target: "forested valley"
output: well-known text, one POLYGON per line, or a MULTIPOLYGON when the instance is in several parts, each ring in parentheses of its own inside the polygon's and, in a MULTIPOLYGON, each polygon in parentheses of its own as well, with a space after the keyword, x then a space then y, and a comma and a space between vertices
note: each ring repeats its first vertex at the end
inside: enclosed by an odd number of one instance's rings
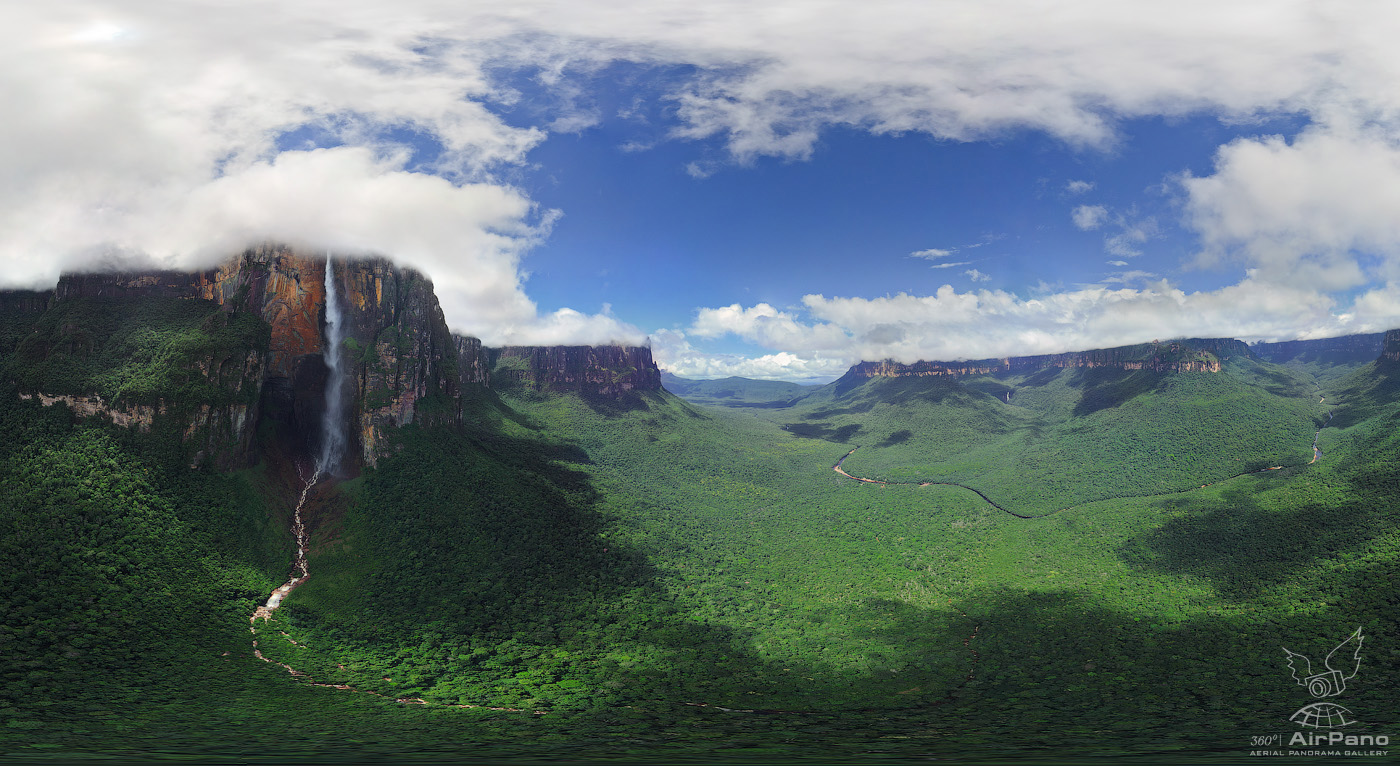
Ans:
POLYGON ((1320 657, 1358 627, 1366 637, 1361 671, 1340 699, 1366 733, 1400 735, 1394 659, 1400 652, 1400 367, 1386 359, 1322 369, 1235 357, 1218 374, 1076 369, 953 378, 844 379, 823 387, 694 387, 695 403, 658 388, 601 395, 519 383, 501 358, 497 384, 464 394, 462 423, 413 422, 395 430, 387 458, 311 487, 306 505, 310 578, 250 634, 250 616, 287 577, 295 550, 289 520, 302 482, 284 436, 269 424, 254 435, 261 458, 247 467, 221 467, 182 435, 199 407, 251 403, 255 394, 236 380, 191 374, 202 362, 266 351, 269 329, 263 320, 196 300, 78 299, 0 317, 0 595, 0 753, 11 760, 90 756, 242 763, 281 759, 755 761, 1002 760, 1132 755, 1159 760, 1247 755, 1250 737, 1297 729, 1288 717, 1311 699, 1292 677, 1280 646, 1320 657), (140 426, 78 411, 57 395, 90 396, 150 418, 140 426))

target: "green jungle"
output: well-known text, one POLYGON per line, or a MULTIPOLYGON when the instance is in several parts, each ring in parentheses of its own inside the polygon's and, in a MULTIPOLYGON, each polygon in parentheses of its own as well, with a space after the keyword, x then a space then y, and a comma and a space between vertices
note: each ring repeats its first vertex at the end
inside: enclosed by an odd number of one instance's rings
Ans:
POLYGON ((465 426, 399 428, 395 454, 352 478, 320 482, 308 501, 310 578, 251 636, 249 617, 291 570, 297 477, 270 446, 258 466, 224 473, 180 446, 179 432, 199 406, 252 400, 189 372, 196 359, 267 349, 267 323, 199 300, 78 298, 37 314, 0 315, 0 764, 89 758, 221 762, 895 762, 935 758, 984 763, 1131 756, 1141 763, 1247 757, 1255 738, 1297 730, 1288 717, 1313 699, 1291 678, 1283 647, 1318 659, 1359 627, 1365 636, 1361 670, 1338 699, 1361 722, 1347 732, 1400 736, 1400 592, 1400 364, 1383 361, 1279 364, 1237 355, 1216 374, 1076 368, 960 378, 853 378, 813 387, 746 381, 667 381, 671 389, 602 397, 504 384, 472 395, 465 426), (170 402, 145 431, 40 402, 35 393, 99 395, 129 405, 170 402))

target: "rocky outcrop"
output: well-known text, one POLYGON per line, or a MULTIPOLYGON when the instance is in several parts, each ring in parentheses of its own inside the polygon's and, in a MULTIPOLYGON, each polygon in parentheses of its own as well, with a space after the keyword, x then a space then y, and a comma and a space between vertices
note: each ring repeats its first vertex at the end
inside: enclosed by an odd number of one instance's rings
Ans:
MULTIPOLYGON (((345 323, 342 357, 351 386, 346 391, 352 447, 362 465, 372 466, 390 450, 389 431, 417 421, 426 424, 461 424, 463 386, 486 386, 485 364, 476 338, 453 338, 428 278, 381 258, 335 259, 332 269, 345 323)), ((201 286, 202 296, 234 308, 258 312, 273 329, 263 399, 272 415, 289 418, 297 432, 313 433, 324 409, 326 294, 324 256, 308 256, 282 246, 270 245, 251 249, 213 272, 201 286)))
POLYGON ((1129 370, 1150 370, 1156 372, 1220 372, 1221 360, 1237 356, 1251 357, 1250 348, 1241 341, 1230 339, 1182 339, 1171 341, 1070 353, 955 362, 921 361, 908 364, 888 360, 877 362, 861 362, 851 368, 846 375, 858 378, 889 377, 961 377, 965 376, 1031 372, 1048 368, 1103 368, 1129 370))
POLYGON ((62 403, 80 417, 98 416, 109 420, 118 426, 138 428, 141 432, 149 432, 156 415, 164 410, 163 404, 154 406, 133 404, 119 405, 111 405, 100 396, 95 395, 87 396, 35 394, 19 393, 20 400, 38 399, 43 406, 51 406, 62 403))
POLYGON ((1377 361, 1383 363, 1396 364, 1400 364, 1400 329, 1387 331, 1384 335, 1382 349, 1381 353, 1377 361))
POLYGON ((301 366, 319 360, 322 353, 322 328, 325 302, 324 259, 297 253, 289 248, 273 245, 265 245, 247 251, 212 270, 196 274, 193 289, 185 297, 197 297, 214 301, 229 311, 248 311, 261 316, 272 328, 270 348, 266 364, 266 375, 270 378, 296 379, 301 366))
POLYGON ((475 386, 489 387, 490 383, 489 370, 491 366, 489 356, 480 339, 470 336, 454 335, 453 339, 457 350, 459 383, 462 387, 475 386))
POLYGON ((1292 361, 1303 362, 1318 361, 1328 364, 1362 364, 1375 360, 1383 351, 1385 333, 1371 333, 1330 338, 1251 344, 1251 351, 1260 358, 1273 363, 1282 364, 1292 361))
POLYGON ((492 363, 492 375, 496 380, 519 383, 533 390, 569 391, 614 398, 630 391, 652 391, 661 389, 661 373, 654 361, 649 346, 587 346, 507 347, 488 350, 492 363))

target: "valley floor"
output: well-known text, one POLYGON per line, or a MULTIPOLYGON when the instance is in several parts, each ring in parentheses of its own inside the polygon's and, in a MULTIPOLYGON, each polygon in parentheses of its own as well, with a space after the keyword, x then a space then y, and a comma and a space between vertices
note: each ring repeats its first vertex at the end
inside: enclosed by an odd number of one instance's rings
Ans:
POLYGON ((5 675, 0 751, 15 762, 53 756, 222 761, 567 762, 882 762, 942 758, 989 763, 1133 756, 1137 762, 1244 759, 1261 739, 1297 729, 1288 717, 1312 700, 1291 676, 1280 647, 1320 658, 1359 626, 1367 638, 1360 672, 1337 699, 1360 723, 1347 732, 1400 736, 1400 703, 1385 658, 1399 650, 1399 411, 1387 380, 1360 374, 1330 383, 1321 405, 1310 386, 1285 381, 1274 398, 1220 381, 1173 381, 1093 412, 1069 413, 1067 381, 1052 381, 1004 402, 951 390, 870 389, 839 399, 762 413, 691 405, 662 392, 609 401, 506 390, 468 432, 405 428, 399 454, 363 476, 328 488, 310 518, 309 579, 257 628, 264 663, 248 647, 247 616, 289 570, 285 489, 267 468, 230 476, 159 467, 118 430, 68 421, 10 394, 3 425, 33 437, 6 450, 4 502, 9 609, 4 641, 33 659, 5 675), (117 552, 100 560, 44 530, 59 524, 74 541, 117 552))

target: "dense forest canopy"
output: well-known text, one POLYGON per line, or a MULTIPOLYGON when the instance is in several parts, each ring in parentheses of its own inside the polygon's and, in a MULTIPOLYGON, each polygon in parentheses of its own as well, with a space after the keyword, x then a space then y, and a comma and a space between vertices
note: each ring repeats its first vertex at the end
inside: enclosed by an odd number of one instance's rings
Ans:
POLYGON ((0 318, 0 598, 8 618, 0 630, 0 749, 3 753, 232 758, 253 750, 290 757, 419 753, 420 757, 714 759, 1045 756, 1245 754, 1249 736, 1295 729, 1288 716, 1311 700, 1290 676, 1280 645, 1320 657, 1359 626, 1367 638, 1362 670, 1339 699, 1369 734, 1400 733, 1396 692, 1384 659, 1398 647, 1400 378, 1384 358, 1321 376, 1316 358, 1280 366, 1256 357, 1228 360, 1217 373, 1069 368, 952 378, 873 379, 807 387, 726 381, 683 387, 693 403, 664 390, 562 391, 501 373, 498 385, 464 390, 462 422, 408 423, 392 433, 393 451, 377 465, 307 487, 286 429, 258 428, 251 467, 225 471, 202 459, 188 420, 202 408, 256 403, 243 377, 209 375, 210 362, 266 352, 270 327, 259 316, 167 298, 127 305, 86 298, 0 318), (249 616, 287 576, 294 552, 289 517, 304 490, 311 576, 249 637, 249 616), (121 426, 102 413, 85 414, 58 396, 100 396, 106 407, 152 406, 150 422, 121 426))

